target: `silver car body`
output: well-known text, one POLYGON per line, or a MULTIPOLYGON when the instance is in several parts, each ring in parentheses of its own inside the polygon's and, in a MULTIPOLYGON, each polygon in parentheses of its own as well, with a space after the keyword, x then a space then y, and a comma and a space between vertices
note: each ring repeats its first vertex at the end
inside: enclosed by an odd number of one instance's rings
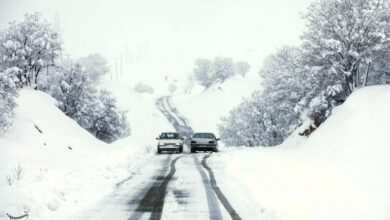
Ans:
POLYGON ((194 152, 198 150, 201 151, 214 151, 214 152, 218 151, 218 140, 220 140, 216 138, 214 134, 210 133, 196 133, 192 136, 191 141, 191 152, 194 152))

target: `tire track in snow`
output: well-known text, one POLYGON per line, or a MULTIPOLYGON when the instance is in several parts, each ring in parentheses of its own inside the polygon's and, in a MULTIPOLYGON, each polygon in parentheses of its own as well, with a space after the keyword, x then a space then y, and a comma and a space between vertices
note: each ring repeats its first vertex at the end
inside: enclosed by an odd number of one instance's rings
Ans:
POLYGON ((207 154, 209 155, 204 156, 201 162, 204 168, 208 171, 210 180, 210 182, 215 193, 220 201, 228 212, 232 219, 235 220, 241 220, 241 218, 237 212, 235 210, 222 192, 218 186, 213 172, 211 168, 207 165, 206 161, 207 159, 211 154, 207 154))
MULTIPOLYGON (((187 123, 183 116, 179 115, 179 114, 175 108, 173 108, 169 102, 169 97, 165 96, 158 99, 156 104, 160 110, 167 118, 173 125, 178 132, 184 134, 188 134, 192 135, 194 132, 190 126, 187 123), (179 118, 183 122, 185 126, 181 125, 176 118, 179 118), (168 103, 166 106, 164 102, 168 103)), ((208 171, 209 175, 209 181, 214 192, 219 200, 222 204, 233 220, 241 220, 241 218, 237 212, 230 203, 226 197, 222 192, 218 186, 213 172, 211 168, 207 165, 206 160, 212 154, 207 154, 209 155, 204 156, 201 162, 202 166, 208 171)), ((209 203, 212 207, 209 207, 209 210, 214 209, 212 208, 218 207, 218 204, 215 204, 212 198, 208 196, 207 198, 209 203)), ((222 218, 219 213, 219 217, 215 216, 217 220, 218 219, 222 218)), ((198 170, 203 178, 202 170, 198 170)), ((187 136, 187 142, 189 142, 189 136, 187 136)), ((210 218, 212 214, 212 211, 210 211, 210 218)), ((212 220, 215 218, 211 218, 212 220)))
POLYGON ((133 213, 127 220, 136 220, 140 219, 146 213, 150 213, 150 220, 161 220, 162 211, 164 206, 164 201, 168 184, 171 181, 176 171, 175 163, 183 156, 180 156, 171 161, 170 166, 170 171, 166 177, 162 181, 158 179, 156 181, 150 188, 145 195, 133 213))
POLYGON ((200 174, 202 179, 206 194, 210 217, 211 220, 220 220, 222 219, 222 215, 220 210, 219 207, 218 200, 215 196, 215 195, 211 189, 211 187, 208 187, 210 184, 209 178, 201 166, 201 164, 199 160, 195 155, 194 158, 194 162, 196 166, 196 167, 200 174))
POLYGON ((189 143, 189 139, 192 135, 194 133, 191 127, 187 125, 187 123, 185 119, 180 115, 177 112, 169 103, 168 101, 169 97, 165 96, 160 98, 156 101, 156 105, 157 107, 173 126, 177 132, 181 134, 186 137, 185 143, 188 149, 189 143))

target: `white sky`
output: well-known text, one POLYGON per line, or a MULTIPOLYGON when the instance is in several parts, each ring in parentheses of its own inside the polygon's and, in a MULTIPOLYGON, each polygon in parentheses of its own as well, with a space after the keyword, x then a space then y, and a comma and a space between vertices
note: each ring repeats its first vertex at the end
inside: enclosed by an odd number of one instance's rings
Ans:
POLYGON ((161 72, 174 72, 178 74, 191 72, 193 60, 198 57, 228 56, 238 60, 249 61, 255 71, 261 66, 263 58, 274 51, 279 46, 297 44, 304 25, 300 13, 304 12, 307 7, 312 0, 301 0, 297 1, 287 0, 0 0, 0 29, 6 28, 9 21, 22 19, 24 13, 41 12, 44 18, 53 23, 57 11, 59 17, 66 53, 75 58, 96 52, 100 53, 112 61, 122 53, 124 58, 126 46, 128 50, 128 58, 130 63, 144 63, 144 66, 159 66, 161 72))

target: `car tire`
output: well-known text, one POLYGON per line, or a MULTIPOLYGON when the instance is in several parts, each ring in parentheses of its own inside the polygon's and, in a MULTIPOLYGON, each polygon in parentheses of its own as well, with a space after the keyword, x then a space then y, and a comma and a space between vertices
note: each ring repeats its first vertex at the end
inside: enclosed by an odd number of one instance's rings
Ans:
POLYGON ((196 151, 196 149, 195 148, 191 148, 191 153, 195 153, 196 151))
POLYGON ((214 147, 212 151, 214 152, 218 152, 218 151, 217 147, 214 147))
POLYGON ((158 150, 157 153, 160 154, 161 154, 161 150, 158 150))

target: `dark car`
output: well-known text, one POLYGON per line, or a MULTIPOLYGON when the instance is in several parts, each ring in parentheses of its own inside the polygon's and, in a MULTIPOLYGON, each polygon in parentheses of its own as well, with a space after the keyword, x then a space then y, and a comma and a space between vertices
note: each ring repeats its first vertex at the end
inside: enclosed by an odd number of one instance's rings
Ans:
POLYGON ((183 139, 179 133, 175 132, 162 132, 158 138, 156 138, 158 141, 157 148, 157 152, 160 153, 164 151, 177 152, 182 153, 183 151, 183 139))
POLYGON ((218 141, 221 139, 214 137, 216 136, 212 133, 195 133, 192 137, 190 141, 191 153, 193 153, 197 151, 209 151, 218 152, 218 141))

